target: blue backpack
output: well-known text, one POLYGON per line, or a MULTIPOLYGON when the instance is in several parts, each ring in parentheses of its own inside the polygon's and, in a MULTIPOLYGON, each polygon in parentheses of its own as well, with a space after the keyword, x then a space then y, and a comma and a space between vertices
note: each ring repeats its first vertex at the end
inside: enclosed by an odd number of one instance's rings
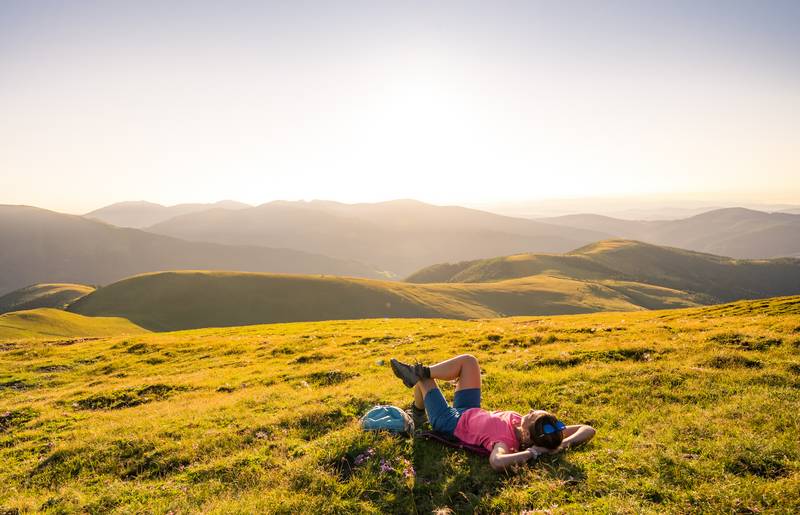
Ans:
POLYGON ((390 405, 379 405, 370 409, 360 420, 362 429, 367 430, 386 430, 395 433, 413 433, 414 429, 414 423, 411 417, 405 411, 398 407, 390 405))

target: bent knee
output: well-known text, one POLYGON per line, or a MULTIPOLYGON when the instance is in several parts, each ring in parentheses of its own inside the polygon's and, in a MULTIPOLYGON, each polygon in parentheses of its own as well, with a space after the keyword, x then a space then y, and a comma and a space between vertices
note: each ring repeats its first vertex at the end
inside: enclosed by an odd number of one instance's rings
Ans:
POLYGON ((461 359, 466 363, 464 364, 468 363, 477 367, 479 363, 477 358, 473 355, 469 354, 463 354, 458 357, 461 359))

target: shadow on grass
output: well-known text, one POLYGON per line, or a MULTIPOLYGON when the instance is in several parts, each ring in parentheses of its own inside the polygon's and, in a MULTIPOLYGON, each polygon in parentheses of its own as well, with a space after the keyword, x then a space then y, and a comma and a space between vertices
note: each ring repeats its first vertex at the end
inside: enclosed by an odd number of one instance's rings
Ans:
POLYGON ((491 511, 491 501, 507 488, 523 488, 529 473, 534 469, 548 482, 556 481, 565 487, 574 487, 585 481, 587 476, 582 466, 570 462, 567 454, 545 456, 504 472, 495 472, 489 464, 488 457, 449 447, 437 442, 415 437, 412 450, 413 460, 417 473, 414 489, 414 502, 418 513, 429 513, 438 509, 448 508, 457 513, 467 513, 491 511))

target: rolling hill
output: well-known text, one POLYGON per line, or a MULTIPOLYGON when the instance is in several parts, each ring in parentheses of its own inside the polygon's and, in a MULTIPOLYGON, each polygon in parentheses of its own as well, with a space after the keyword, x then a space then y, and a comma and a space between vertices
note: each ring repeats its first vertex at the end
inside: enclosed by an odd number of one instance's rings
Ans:
POLYGON ((625 240, 605 240, 562 255, 525 254, 449 265, 436 265, 413 275, 406 283, 321 275, 296 275, 207 271, 176 271, 142 274, 105 286, 71 304, 68 310, 88 316, 121 316, 149 329, 160 331, 215 326, 229 326, 279 322, 374 318, 451 318, 462 319, 525 315, 540 315, 670 308, 710 304, 733 300, 800 293, 800 260, 785 258, 773 260, 738 260, 625 240))
POLYGON ((536 276, 485 284, 439 284, 425 285, 329 276, 287 275, 231 272, 180 271, 145 274, 129 278, 99 289, 69 306, 70 311, 90 316, 121 316, 151 330, 161 331, 216 326, 227 326, 279 322, 373 318, 402 318, 433 317, 465 319, 530 314, 555 314, 618 310, 635 310, 699 305, 701 299, 694 295, 671 289, 626 281, 600 280, 592 282, 545 276, 536 276))
POLYGON ((92 284, 105 284, 137 273, 185 268, 226 269, 294 273, 318 273, 348 275, 367 277, 382 277, 377 270, 355 261, 338 259, 294 250, 259 247, 234 246, 186 241, 133 229, 120 228, 81 217, 25 206, 0 205, 0 295, 31 284, 58 282, 92 284))
POLYGON ((347 259, 354 259, 403 276, 434 262, 471 259, 528 251, 562 252, 609 236, 603 232, 569 228, 454 206, 436 206, 412 200, 399 200, 370 204, 348 204, 326 201, 298 202, 276 201, 248 209, 230 210, 212 210, 179 216, 147 228, 151 232, 190 240, 240 245, 258 245, 289 248, 347 259))
POLYGON ((34 309, 18 311, 0 314, 0 340, 8 340, 34 338, 65 337, 91 337, 130 334, 140 334, 149 332, 125 319, 116 317, 87 317, 57 309, 49 308, 34 309))
POLYGON ((667 245, 697 251, 738 258, 749 258, 753 259, 800 256, 800 215, 783 212, 770 213, 742 208, 725 208, 710 211, 679 220, 641 221, 625 220, 590 214, 583 214, 537 219, 542 222, 572 228, 578 228, 610 234, 616 237, 639 240, 658 245, 667 245))
MULTIPOLYGON (((800 395, 800 297, 786 297, 691 309, 477 320, 383 319, 265 325, 109 337, 66 345, 51 341, 9 342, 0 346, 0 509, 7 513, 565 513, 796 513, 800 502, 800 440, 797 436, 800 395), (598 434, 588 445, 534 460, 508 473, 493 473, 485 458, 423 439, 361 431, 357 419, 375 404, 409 405, 412 393, 393 376, 388 364, 390 357, 433 363, 465 352, 479 358, 483 374, 482 405, 490 410, 550 409, 568 424, 591 424, 598 434)), ((452 400, 453 385, 443 380, 439 387, 452 400)))
POLYGON ((240 209, 253 207, 240 202, 226 200, 210 204, 202 204, 198 203, 169 206, 143 201, 120 202, 95 210, 84 215, 85 217, 121 227, 142 228, 156 224, 177 216, 212 209, 240 209))
POLYGON ((748 298, 767 297, 800 293, 800 258, 779 258, 768 260, 746 260, 729 258, 629 240, 606 240, 586 246, 565 254, 521 254, 497 258, 431 266, 409 276, 406 281, 414 283, 480 283, 506 280, 542 274, 580 280, 595 281, 601 279, 609 279, 654 285, 695 294, 697 299, 705 299, 705 304, 748 298))
POLYGON ((0 313, 40 308, 64 308, 68 304, 93 291, 95 287, 79 284, 54 283, 56 284, 36 284, 8 293, 0 298, 0 313))

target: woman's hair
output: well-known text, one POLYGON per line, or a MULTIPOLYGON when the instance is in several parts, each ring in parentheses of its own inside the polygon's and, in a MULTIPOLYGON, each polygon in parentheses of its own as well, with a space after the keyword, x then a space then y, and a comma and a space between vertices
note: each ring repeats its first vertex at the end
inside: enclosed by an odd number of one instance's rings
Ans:
POLYGON ((548 424, 554 429, 558 421, 554 415, 548 413, 544 413, 535 418, 529 428, 531 439, 534 445, 551 449, 555 449, 562 443, 563 437, 563 432, 558 429, 545 435, 544 426, 548 424))

